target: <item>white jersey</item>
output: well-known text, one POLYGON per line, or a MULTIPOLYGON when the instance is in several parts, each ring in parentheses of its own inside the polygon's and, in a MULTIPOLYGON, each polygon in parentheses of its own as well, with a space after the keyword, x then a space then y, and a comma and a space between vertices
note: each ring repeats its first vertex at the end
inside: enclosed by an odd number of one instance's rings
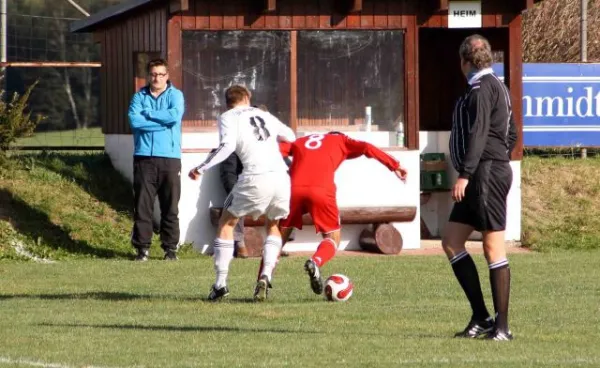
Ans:
POLYGON ((204 163, 197 168, 201 172, 205 171, 228 158, 233 152, 237 154, 243 166, 241 177, 272 172, 286 172, 288 169, 279 150, 278 137, 291 142, 295 140, 295 136, 292 130, 270 113, 251 106, 234 107, 223 114, 219 117, 218 123, 220 139, 220 144, 216 151, 210 154, 204 163))

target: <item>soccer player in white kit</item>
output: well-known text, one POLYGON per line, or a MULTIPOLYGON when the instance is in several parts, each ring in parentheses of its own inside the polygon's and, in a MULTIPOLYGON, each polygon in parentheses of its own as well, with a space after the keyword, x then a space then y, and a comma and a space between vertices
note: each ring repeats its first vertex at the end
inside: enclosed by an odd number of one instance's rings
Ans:
POLYGON ((209 301, 217 301, 228 295, 227 279, 229 266, 234 254, 233 230, 239 219, 251 215, 255 220, 263 214, 266 218, 267 237, 263 249, 264 266, 253 296, 257 301, 266 300, 273 270, 277 262, 282 245, 281 234, 278 228, 279 220, 285 218, 289 213, 290 191, 290 180, 287 167, 279 150, 278 140, 295 141, 294 132, 273 115, 250 105, 251 92, 243 86, 236 85, 227 89, 225 93, 228 110, 219 117, 218 123, 220 138, 220 145, 202 164, 192 169, 188 176, 197 181, 205 171, 222 162, 234 152, 239 156, 243 166, 243 170, 230 194, 226 199, 214 243, 214 263, 216 274, 216 280, 208 296, 209 301))

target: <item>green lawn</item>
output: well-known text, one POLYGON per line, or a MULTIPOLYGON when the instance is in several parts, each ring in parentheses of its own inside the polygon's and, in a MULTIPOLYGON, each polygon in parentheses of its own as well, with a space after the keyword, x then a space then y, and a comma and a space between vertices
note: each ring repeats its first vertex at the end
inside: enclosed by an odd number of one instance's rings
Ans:
POLYGON ((20 146, 79 146, 102 147, 104 146, 104 136, 99 126, 87 129, 82 129, 59 131, 42 132, 36 133, 33 136, 24 138, 18 139, 15 145, 20 146))
MULTIPOLYGON (((444 256, 336 257, 324 270, 325 274, 344 273, 356 283, 355 294, 348 303, 329 303, 312 294, 302 270, 303 257, 284 258, 278 267, 271 301, 260 305, 250 302, 258 260, 234 260, 231 271, 231 300, 213 305, 204 301, 214 279, 212 260, 184 246, 179 263, 162 262, 157 238, 153 244, 150 263, 139 264, 128 260, 133 251, 130 245, 132 188, 112 167, 107 156, 100 154, 47 152, 36 154, 14 152, 0 169, 0 367, 134 367, 250 366, 453 367, 531 367, 600 366, 600 232, 599 159, 582 160, 525 158, 523 162, 523 229, 526 245, 542 251, 509 256, 514 277, 510 319, 516 341, 506 343, 455 340, 451 336, 466 324, 470 310, 444 256), (18 252, 19 246, 31 255, 56 261, 49 264, 35 263, 18 252)), ((491 304, 485 260, 476 256, 489 308, 491 304)))
MULTIPOLYGON (((467 304, 444 256, 356 257, 338 257, 325 267, 325 273, 345 273, 356 284, 354 296, 347 303, 330 303, 313 294, 302 271, 303 257, 282 258, 277 270, 270 302, 251 303, 257 259, 234 260, 230 274, 230 301, 215 304, 204 301, 214 276, 210 257, 200 257, 173 262, 153 261, 143 264, 122 260, 75 260, 49 264, 0 262, 0 366, 37 366, 70 367, 100 366, 104 367, 289 366, 325 367, 332 366, 370 367, 393 366, 428 367, 529 367, 600 366, 600 316, 598 304, 600 293, 600 252, 523 254, 510 256, 514 280, 510 319, 515 340, 509 343, 453 339, 452 334, 466 323, 469 316, 467 304)), ((477 255, 477 262, 490 306, 489 285, 484 259, 477 255)))

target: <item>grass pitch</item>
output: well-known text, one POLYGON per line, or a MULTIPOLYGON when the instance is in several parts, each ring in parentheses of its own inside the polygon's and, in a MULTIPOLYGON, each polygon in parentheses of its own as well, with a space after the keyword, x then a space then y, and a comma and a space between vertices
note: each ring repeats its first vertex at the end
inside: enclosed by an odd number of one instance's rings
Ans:
MULTIPOLYGON (((341 366, 358 367, 404 366, 419 367, 529 367, 600 366, 600 316, 598 304, 600 293, 600 252, 521 254, 510 256, 513 279, 510 321, 516 340, 506 343, 453 339, 452 334, 465 325, 469 317, 468 305, 444 256, 337 257, 323 269, 325 274, 344 273, 356 284, 353 297, 347 303, 330 303, 313 294, 302 270, 303 257, 283 258, 278 266, 270 301, 254 304, 251 299, 258 263, 256 259, 236 260, 231 264, 230 283, 232 294, 227 302, 211 303, 204 301, 213 280, 212 260, 208 257, 168 262, 154 260, 141 264, 130 261, 92 260, 71 260, 49 264, 0 261, 0 366, 105 367, 300 366, 313 367, 341 366)), ((488 305, 492 307, 485 261, 481 256, 476 256, 488 305)))
MULTIPOLYGON (((132 253, 130 242, 132 192, 129 184, 113 170, 107 157, 99 154, 16 154, 0 168, 0 367, 194 367, 209 366, 400 367, 545 367, 600 366, 600 249, 599 158, 583 160, 525 158, 523 162, 523 228, 525 245, 544 252, 510 255, 513 278, 510 321, 516 339, 509 343, 455 340, 452 333, 464 327, 470 315, 467 302, 444 256, 338 257, 324 268, 324 274, 345 273, 355 282, 355 293, 348 303, 329 303, 312 293, 302 269, 304 257, 283 258, 276 272, 272 300, 258 305, 251 302, 258 260, 235 260, 231 270, 230 285, 232 292, 229 302, 213 304, 204 301, 214 277, 211 259, 184 248, 179 262, 170 263, 157 260, 162 254, 155 239, 149 263, 139 264, 126 260, 132 253), (30 256, 52 259, 56 263, 42 264, 27 260, 30 256), (28 257, 19 252, 18 248, 28 251, 28 257)), ((492 308, 485 260, 476 255, 488 308, 492 308)))

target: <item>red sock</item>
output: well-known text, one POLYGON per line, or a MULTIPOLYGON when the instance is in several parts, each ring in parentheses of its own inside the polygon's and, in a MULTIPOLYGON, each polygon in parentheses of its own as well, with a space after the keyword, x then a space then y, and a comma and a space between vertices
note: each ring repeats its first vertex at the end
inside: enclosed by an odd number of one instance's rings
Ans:
POLYGON ((260 265, 258 269, 257 281, 259 280, 262 273, 263 267, 263 262, 264 262, 262 257, 261 255, 261 260, 260 265))
POLYGON ((316 251, 311 258, 315 263, 319 267, 321 267, 331 260, 335 254, 336 250, 336 245, 332 239, 327 238, 322 240, 319 245, 316 251))

